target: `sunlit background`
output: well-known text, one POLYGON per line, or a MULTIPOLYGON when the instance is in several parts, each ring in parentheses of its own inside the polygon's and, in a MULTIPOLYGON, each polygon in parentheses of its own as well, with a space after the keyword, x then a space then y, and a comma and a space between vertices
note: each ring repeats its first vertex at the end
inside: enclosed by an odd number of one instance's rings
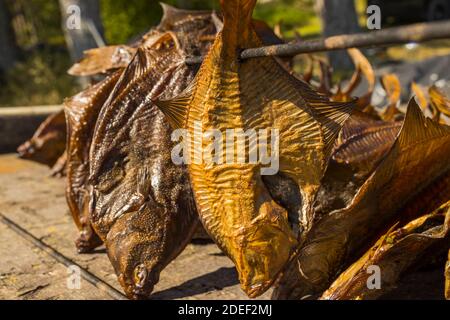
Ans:
MULTIPOLYGON (((3 51, 8 50, 8 54, 3 53, 0 62, 0 106, 13 106, 59 104, 64 98, 80 90, 80 82, 65 73, 74 60, 67 47, 61 15, 65 5, 83 1, 47 0, 0 0, 0 40, 3 51)), ((162 12, 158 1, 148 0, 90 0, 89 3, 98 3, 100 16, 97 26, 105 44, 113 44, 128 43, 159 22, 162 12)), ((287 40, 298 38, 310 39, 322 36, 323 24, 320 1, 310 0, 260 0, 254 17, 266 21, 281 36, 287 40)), ((444 7, 439 7, 441 0, 431 0, 435 4, 434 11, 424 6, 431 1, 409 0, 395 0, 385 1, 369 0, 370 4, 379 4, 383 11, 383 27, 448 17, 448 1, 444 1, 444 7)), ((377 65, 395 61, 418 61, 437 55, 446 55, 450 53, 450 41, 435 41, 419 46, 397 46, 368 52, 369 59, 377 65)), ((348 32, 361 32, 366 30, 366 16, 367 0, 354 0, 354 12, 346 11, 341 19, 351 19, 355 15, 360 28, 348 32)), ((166 0, 166 3, 182 8, 197 9, 219 9, 218 1, 208 0, 166 0)), ((302 60, 300 56, 295 67, 297 71, 302 72, 302 60)), ((345 8, 353 0, 340 0, 345 8)), ((342 73, 337 71, 335 76, 339 77, 342 73)))

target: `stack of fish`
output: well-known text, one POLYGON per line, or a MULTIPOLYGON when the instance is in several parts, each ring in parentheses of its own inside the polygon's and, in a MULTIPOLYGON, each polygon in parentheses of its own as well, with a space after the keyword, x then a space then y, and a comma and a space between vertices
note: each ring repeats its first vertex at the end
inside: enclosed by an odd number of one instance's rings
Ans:
MULTIPOLYGON (((164 5, 163 21, 134 44, 100 48, 87 51, 84 59, 71 68, 70 73, 79 76, 103 75, 104 79, 65 101, 64 113, 55 114, 43 124, 34 137, 18 149, 21 155, 54 166, 53 173, 66 173, 68 206, 80 233, 75 245, 80 253, 87 253, 104 244, 119 281, 128 297, 134 299, 149 298, 163 268, 186 247, 201 222, 210 237, 235 264, 242 288, 249 297, 256 297, 275 285, 273 299, 375 299, 392 288, 406 272, 433 255, 442 256, 450 249, 450 129, 445 122, 450 113, 450 101, 435 87, 429 88, 430 104, 424 90, 414 83, 412 87, 419 104, 412 98, 405 113, 399 110, 400 86, 396 75, 384 75, 382 82, 388 97, 388 105, 381 111, 369 104, 376 80, 371 65, 358 49, 349 49, 356 71, 346 86, 332 84, 330 68, 318 58, 311 56, 311 68, 301 75, 295 75, 287 62, 270 56, 241 61, 239 54, 243 49, 281 42, 264 22, 252 20, 256 0, 222 0, 222 13, 180 10, 164 5), (208 139, 195 139, 197 131, 213 134, 233 130, 259 133, 269 128, 278 134, 269 140, 244 138, 245 148, 231 147, 231 161, 223 161, 222 146, 211 151, 208 139), (368 268, 375 265, 381 269, 381 290, 370 290, 367 285, 368 268), (181 132, 188 148, 181 164, 174 161, 174 150, 179 150, 172 137, 181 132), (264 148, 267 154, 277 154, 277 170, 271 172, 261 154, 264 148), (364 76, 368 85, 367 93, 358 99, 351 96, 364 76), (200 151, 209 150, 214 161, 195 161, 200 151), (186 64, 186 59, 193 56, 205 56, 201 65, 186 64), (313 70, 316 62, 320 64, 321 80, 314 81, 313 70), (432 119, 426 118, 422 112, 431 113, 432 119), (64 114, 67 126, 60 126, 64 114), (260 157, 252 158, 254 150, 260 157)), ((447 262, 447 299, 450 284, 447 262)))

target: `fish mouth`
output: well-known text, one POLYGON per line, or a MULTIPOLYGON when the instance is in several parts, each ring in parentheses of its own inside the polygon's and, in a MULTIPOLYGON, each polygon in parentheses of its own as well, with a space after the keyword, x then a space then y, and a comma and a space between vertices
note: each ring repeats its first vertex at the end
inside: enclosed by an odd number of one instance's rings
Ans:
POLYGON ((131 284, 127 281, 120 277, 119 278, 119 282, 121 285, 128 299, 135 300, 149 300, 155 286, 150 283, 149 283, 142 287, 135 284, 131 284))
POLYGON ((154 289, 154 285, 159 281, 159 270, 149 270, 144 263, 136 265, 133 269, 129 269, 119 275, 119 282, 124 290, 126 295, 129 299, 138 300, 148 300, 150 297, 154 289))
MULTIPOLYGON (((269 289, 280 273, 285 267, 292 257, 298 245, 297 240, 286 219, 280 219, 279 214, 271 215, 267 216, 241 231, 241 236, 236 237, 233 244, 237 258, 235 263, 243 291, 251 298, 259 296, 269 289)), ((269 209, 268 207, 262 209, 269 209)))
POLYGON ((25 143, 18 147, 17 152, 19 156, 19 157, 24 159, 29 158, 31 154, 35 152, 35 150, 33 146, 28 142, 25 143))

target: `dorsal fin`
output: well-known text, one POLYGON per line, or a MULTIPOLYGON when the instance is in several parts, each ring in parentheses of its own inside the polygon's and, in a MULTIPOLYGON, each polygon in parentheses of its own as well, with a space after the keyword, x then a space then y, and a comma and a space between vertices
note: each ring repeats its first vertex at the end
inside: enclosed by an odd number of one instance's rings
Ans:
POLYGON ((212 12, 208 11, 190 10, 181 9, 177 8, 165 3, 159 2, 163 10, 163 15, 159 24, 158 27, 159 30, 166 31, 171 30, 174 24, 175 24, 181 20, 191 16, 208 15, 212 12))
POLYGON ((125 89, 137 79, 142 77, 150 68, 152 68, 155 62, 154 50, 158 48, 158 46, 171 45, 171 42, 179 51, 179 44, 177 39, 175 35, 171 32, 167 32, 160 35, 158 39, 150 46, 140 46, 136 51, 135 55, 127 67, 122 74, 120 79, 117 84, 114 88, 106 104, 112 103, 112 99, 116 99, 118 94, 125 91, 125 89))
POLYGON ((324 144, 325 159, 330 159, 335 143, 335 141, 339 134, 344 124, 350 116, 352 112, 356 107, 355 100, 349 102, 333 102, 325 103, 313 104, 314 111, 316 115, 317 119, 322 125, 324 144))
POLYGON ((195 86, 196 80, 194 79, 186 89, 178 96, 172 99, 168 100, 160 100, 158 99, 154 101, 155 105, 165 114, 169 122, 173 129, 185 128, 186 124, 188 109, 190 102, 192 99, 193 93, 195 86))
POLYGON ((68 74, 74 76, 88 76, 102 74, 119 69, 124 68, 129 64, 136 50, 137 49, 124 45, 115 45, 113 46, 109 46, 91 49, 84 51, 84 55, 82 59, 76 63, 68 70, 68 74))
POLYGON ((406 170, 405 163, 407 163, 407 154, 406 150, 414 148, 422 156, 420 152, 427 154, 425 150, 444 137, 450 138, 450 126, 441 125, 437 122, 425 117, 422 112, 416 101, 412 98, 409 103, 404 121, 401 129, 395 142, 389 152, 378 166, 371 178, 366 183, 370 187, 377 188, 384 185, 393 174, 393 171, 399 172, 402 170, 406 170))
POLYGON ((420 108, 414 99, 411 99, 409 103, 405 120, 398 139, 399 148, 413 144, 419 144, 423 141, 427 141, 427 140, 450 134, 450 126, 442 125, 437 122, 425 117, 420 108))

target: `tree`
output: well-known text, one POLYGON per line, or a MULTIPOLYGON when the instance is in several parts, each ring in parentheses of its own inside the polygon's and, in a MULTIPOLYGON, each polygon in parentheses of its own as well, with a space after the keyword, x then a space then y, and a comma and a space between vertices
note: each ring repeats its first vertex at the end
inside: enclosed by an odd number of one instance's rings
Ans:
MULTIPOLYGON (((342 34, 347 34, 356 33, 360 31, 355 7, 354 0, 318 0, 318 9, 322 18, 323 28, 323 35, 326 37, 342 34)), ((352 68, 352 63, 349 57, 345 51, 335 51, 329 53, 329 57, 331 65, 335 70, 344 70, 352 68)))
POLYGON ((76 61, 81 59, 85 50, 96 47, 103 44, 104 38, 103 33, 103 26, 100 14, 100 6, 98 0, 59 0, 62 18, 62 25, 65 35, 66 41, 72 60, 76 61))
POLYGON ((5 0, 0 0, 0 68, 3 72, 7 70, 13 66, 19 52, 11 22, 11 18, 9 10, 5 0))

